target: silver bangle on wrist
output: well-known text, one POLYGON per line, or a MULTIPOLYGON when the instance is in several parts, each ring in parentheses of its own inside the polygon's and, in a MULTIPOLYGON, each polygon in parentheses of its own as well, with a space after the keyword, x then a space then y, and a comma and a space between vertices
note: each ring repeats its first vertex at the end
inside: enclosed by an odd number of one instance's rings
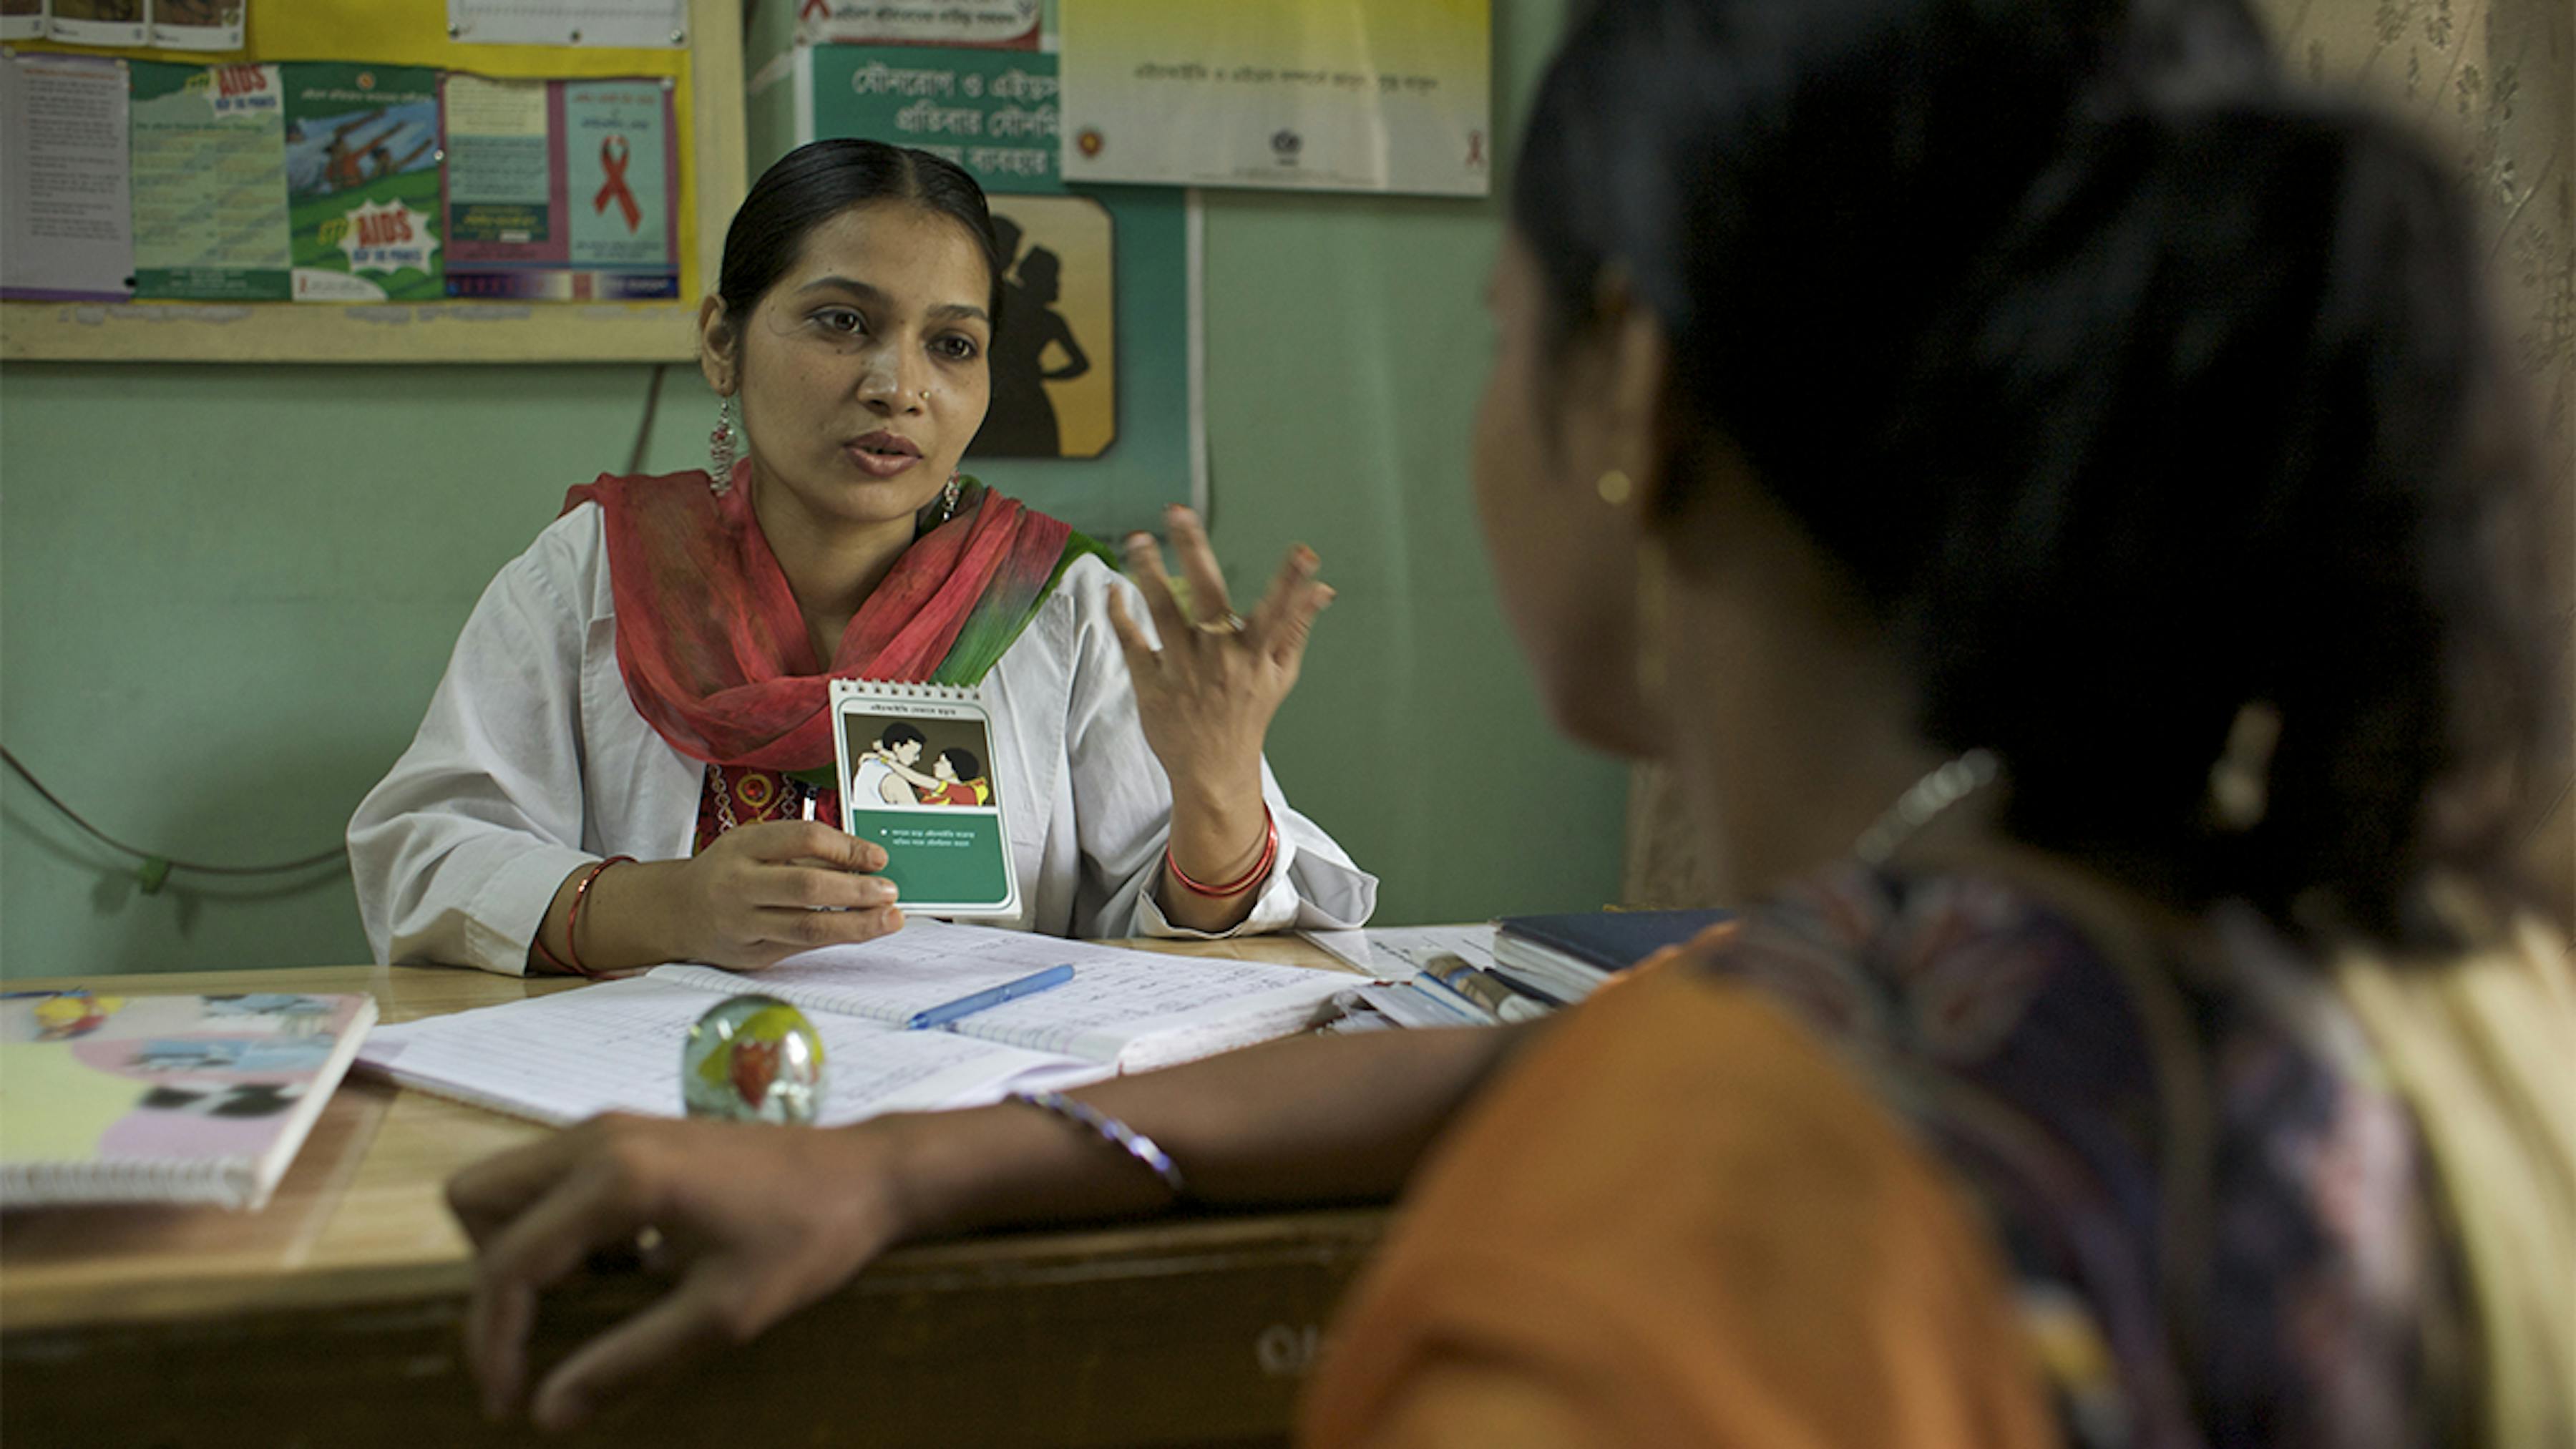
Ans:
POLYGON ((1157 1175, 1176 1198, 1186 1197, 1187 1191, 1182 1173, 1169 1155, 1149 1137, 1133 1130, 1126 1123, 1053 1090, 1012 1092, 1006 1100, 1024 1103, 1071 1121, 1132 1158, 1157 1175))

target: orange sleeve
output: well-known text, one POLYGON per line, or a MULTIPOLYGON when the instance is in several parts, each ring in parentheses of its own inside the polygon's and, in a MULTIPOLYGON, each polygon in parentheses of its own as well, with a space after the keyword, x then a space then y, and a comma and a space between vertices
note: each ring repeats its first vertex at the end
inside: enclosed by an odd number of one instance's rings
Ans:
POLYGON ((2059 1442, 1994 1250, 1946 1177, 1804 1029, 1754 991, 1667 968, 1605 992, 1563 1020, 1462 1119, 1418 1178, 1382 1255, 1347 1304, 1302 1417, 1300 1442, 1312 1446, 1484 1443, 2019 1449, 2059 1442), (1522 1432, 1494 1439, 1496 1412, 1507 1401, 1522 1432))

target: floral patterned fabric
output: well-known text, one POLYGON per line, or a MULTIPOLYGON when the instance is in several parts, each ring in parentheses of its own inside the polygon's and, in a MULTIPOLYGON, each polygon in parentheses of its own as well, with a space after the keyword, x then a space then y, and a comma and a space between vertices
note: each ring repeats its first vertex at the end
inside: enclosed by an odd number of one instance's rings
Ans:
POLYGON ((774 820, 812 819, 838 829, 842 820, 838 789, 819 787, 789 775, 747 766, 711 764, 706 765, 691 854, 702 852, 719 836, 737 826, 774 820))
POLYGON ((2285 941, 2249 913, 2220 912, 2189 960, 2124 969, 2070 920, 2015 886, 1967 876, 1898 876, 1849 865, 1786 892, 1707 958, 1708 970, 1767 989, 1829 1041, 1982 1203, 2013 1269, 2024 1325, 2054 1391, 2069 1442, 2081 1446, 2389 1446, 2456 1442, 2461 1438, 2458 1276, 2439 1231, 2434 1187, 2411 1115, 2379 1080, 2357 1026, 2285 941))

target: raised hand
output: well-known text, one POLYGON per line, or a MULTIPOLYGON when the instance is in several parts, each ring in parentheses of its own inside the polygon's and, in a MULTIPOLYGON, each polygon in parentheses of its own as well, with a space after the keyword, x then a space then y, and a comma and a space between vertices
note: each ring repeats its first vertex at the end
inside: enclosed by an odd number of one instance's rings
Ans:
POLYGON ((1193 511, 1175 506, 1168 514, 1186 602, 1172 586, 1152 536, 1138 532, 1126 541, 1129 571, 1154 622, 1160 645, 1149 642, 1116 593, 1111 596, 1110 614, 1135 682, 1140 720, 1147 741, 1173 781, 1176 797, 1192 787, 1258 785, 1259 760, 1268 724, 1296 681, 1314 618, 1333 598, 1333 589, 1315 580, 1319 559, 1302 545, 1290 549, 1263 599, 1248 618, 1235 613, 1203 526, 1193 511))
POLYGON ((1152 617, 1159 643, 1151 642, 1114 592, 1109 612, 1134 682, 1142 733, 1169 778, 1173 800, 1169 869, 1156 895, 1168 920, 1197 930, 1226 930, 1246 919, 1258 894, 1258 881, 1247 878, 1265 856, 1267 815, 1261 791, 1261 755, 1268 724, 1297 679, 1314 617, 1332 600, 1333 591, 1315 579, 1319 559, 1303 545, 1290 549, 1265 596, 1248 619, 1235 613, 1203 527, 1193 511, 1175 506, 1169 513, 1172 541, 1183 573, 1177 591, 1150 536, 1137 533, 1127 541, 1128 567, 1152 617), (1191 880, 1243 886, 1219 896, 1188 889, 1191 880))

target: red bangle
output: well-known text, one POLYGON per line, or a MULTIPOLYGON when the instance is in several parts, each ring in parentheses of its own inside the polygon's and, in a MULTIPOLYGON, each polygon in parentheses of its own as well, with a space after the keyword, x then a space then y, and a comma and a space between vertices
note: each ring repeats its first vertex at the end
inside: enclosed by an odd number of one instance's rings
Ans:
POLYGON ((1165 861, 1166 869, 1184 888, 1197 895, 1209 898, 1226 898, 1241 894, 1265 878, 1275 862, 1279 846, 1279 835, 1276 824, 1265 803, 1266 838, 1262 852, 1249 871, 1233 882, 1219 886, 1212 886, 1196 880, 1181 869, 1167 841, 1165 861))
POLYGON ((597 879, 611 866, 621 863, 634 863, 635 857, 620 854, 604 859, 592 867, 577 886, 567 917, 566 933, 568 961, 557 960, 543 947, 541 933, 537 944, 541 955, 551 964, 579 975, 595 979, 597 974, 582 963, 578 949, 577 933, 579 918, 588 893, 597 879))
POLYGON ((559 972, 570 974, 573 969, 552 953, 542 941, 542 921, 538 933, 531 941, 531 947, 541 961, 547 966, 559 972))

